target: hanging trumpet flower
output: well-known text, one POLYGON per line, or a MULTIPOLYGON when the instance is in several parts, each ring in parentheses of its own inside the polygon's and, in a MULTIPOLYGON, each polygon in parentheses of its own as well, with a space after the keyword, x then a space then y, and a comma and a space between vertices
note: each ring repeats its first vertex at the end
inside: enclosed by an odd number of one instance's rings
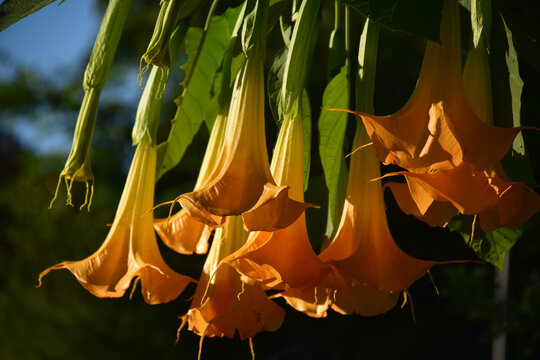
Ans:
POLYGON ((281 326, 284 316, 284 312, 279 306, 269 299, 259 284, 250 285, 243 282, 240 275, 227 264, 222 263, 222 260, 242 246, 246 241, 248 234, 243 228, 241 217, 228 217, 228 223, 222 228, 217 229, 200 279, 189 311, 183 318, 183 324, 189 322, 189 329, 202 337, 226 337, 233 338, 236 329, 242 339, 250 338, 262 331, 275 331, 281 326))
POLYGON ((498 128, 483 123, 472 111, 465 97, 461 76, 461 57, 459 17, 459 5, 454 1, 446 0, 441 25, 441 46, 432 42, 428 42, 418 82, 413 94, 405 106, 395 114, 388 116, 375 116, 364 113, 359 113, 377 151, 378 159, 385 164, 394 163, 412 172, 419 173, 427 173, 438 170, 447 170, 457 167, 463 162, 470 164, 474 170, 482 170, 488 168, 502 159, 512 144, 514 138, 525 127, 513 128, 498 128))
POLYGON ((53 269, 68 269, 87 290, 98 297, 122 297, 134 278, 140 279, 142 293, 146 302, 152 304, 168 302, 176 298, 192 280, 191 278, 178 274, 168 267, 161 257, 153 228, 153 217, 152 213, 157 153, 155 139, 159 122, 161 98, 155 96, 162 83, 163 76, 161 68, 153 67, 137 112, 137 119, 133 133, 133 139, 137 147, 113 224, 103 245, 91 257, 78 261, 64 261, 45 270, 40 274, 39 280, 53 269))
MULTIPOLYGON (((192 218, 186 210, 182 209, 170 218, 156 219, 154 223, 154 227, 165 244, 174 250, 182 254, 193 254, 191 253, 203 254, 207 252, 208 248, 208 241, 211 235, 213 228, 192 218)), ((195 187, 196 190, 207 181, 217 162, 225 137, 225 129, 227 117, 226 111, 222 111, 217 117, 214 123, 206 151, 195 187)))
MULTIPOLYGON (((474 166, 467 163, 462 163, 456 167, 424 174, 409 172, 398 172, 388 175, 404 175, 408 184, 389 183, 388 187, 392 190, 398 204, 405 213, 413 215, 433 226, 445 226, 458 210, 461 214, 478 216, 483 231, 492 231, 501 227, 519 227, 540 209, 540 197, 522 183, 509 180, 499 164, 495 162, 483 170, 475 170, 474 166)), ((491 82, 485 37, 483 33, 477 45, 472 47, 467 58, 462 81, 467 84, 465 88, 470 109, 482 124, 493 126, 491 90, 491 82)))
MULTIPOLYGON (((309 40, 318 15, 320 1, 304 1, 300 7, 298 21, 293 33, 286 64, 279 106, 283 114, 283 119, 272 159, 271 172, 278 186, 290 186, 289 197, 299 204, 304 202, 304 173, 303 108, 310 106, 302 96, 306 68, 309 63, 309 40)), ((252 233, 244 246, 223 261, 230 264, 249 279, 273 288, 294 287, 302 287, 314 282, 320 277, 329 272, 329 268, 318 259, 312 248, 308 237, 305 219, 303 213, 290 225, 282 229, 252 233)), ((245 225, 249 224, 251 215, 249 211, 244 217, 245 225)), ((276 208, 276 214, 284 210, 276 208)))
POLYGON ((254 19, 244 23, 243 40, 243 47, 246 58, 243 66, 236 79, 227 122, 226 136, 219 160, 207 182, 194 192, 181 195, 179 201, 183 208, 195 219, 211 226, 222 226, 226 216, 239 215, 249 211, 249 219, 245 224, 248 230, 271 230, 288 226, 310 205, 299 203, 289 199, 287 195, 288 186, 276 186, 269 169, 264 128, 264 90, 263 69, 268 3, 263 1, 252 8, 249 1, 246 11, 254 19))

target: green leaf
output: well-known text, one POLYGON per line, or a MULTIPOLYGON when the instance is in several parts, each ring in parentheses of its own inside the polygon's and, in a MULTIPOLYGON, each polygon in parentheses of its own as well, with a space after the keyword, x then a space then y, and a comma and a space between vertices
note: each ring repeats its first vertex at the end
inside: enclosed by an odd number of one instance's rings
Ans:
POLYGON ((358 55, 358 67, 357 80, 355 85, 356 99, 356 109, 361 112, 374 113, 374 104, 373 106, 375 83, 376 67, 378 47, 379 29, 379 25, 367 19, 365 23, 360 39, 358 55))
POLYGON ((302 124, 303 128, 304 160, 303 162, 304 166, 304 192, 307 191, 309 180, 311 157, 311 145, 312 123, 311 110, 310 105, 310 101, 309 96, 305 88, 303 92, 302 103, 302 112, 303 120, 302 124))
POLYGON ((177 109, 167 141, 161 143, 158 147, 158 158, 157 179, 162 176, 180 161, 186 149, 199 129, 201 124, 208 115, 217 113, 218 101, 211 101, 215 77, 227 50, 235 38, 231 37, 240 9, 241 8, 228 9, 222 16, 214 16, 211 21, 205 41, 198 56, 199 46, 203 33, 202 29, 195 27, 190 27, 185 38, 186 43, 185 48, 188 55, 188 61, 182 68, 187 75, 183 84, 184 88, 183 93, 175 101, 177 109))
POLYGON ((349 4, 358 11, 372 20, 385 25, 391 29, 402 31, 433 41, 439 42, 440 27, 443 5, 444 0, 340 0, 344 3, 349 4))
POLYGON ((319 150, 327 187, 329 192, 329 211, 326 235, 330 237, 339 224, 346 189, 347 173, 343 150, 348 114, 340 111, 329 111, 324 109, 347 109, 349 106, 349 88, 348 71, 345 65, 338 74, 330 81, 325 90, 323 96, 322 105, 323 109, 320 116, 318 125, 320 137, 319 150))
MULTIPOLYGON (((521 110, 521 98, 523 86, 524 84, 520 76, 519 71, 518 56, 513 44, 512 33, 503 19, 502 19, 506 34, 508 45, 508 50, 506 56, 506 63, 508 68, 509 76, 510 89, 512 100, 512 104, 513 126, 516 127, 521 126, 521 120, 520 116, 521 110)), ((520 132, 516 137, 513 144, 512 150, 521 155, 525 155, 525 147, 523 137, 520 132)))
MULTIPOLYGON (((0 31, 1 31, 25 17, 39 10, 45 6, 55 1, 56 0, 6 0, 0 4, 0 31)), ((62 3, 60 1, 59 5, 62 3)))
POLYGON ((230 83, 230 85, 231 89, 233 85, 238 73, 239 73, 242 67, 245 60, 245 56, 244 53, 241 53, 234 57, 233 58, 231 64, 231 69, 230 76, 231 74, 230 83))
POLYGON ((487 39, 491 31, 491 0, 472 0, 471 5, 471 23, 473 35, 473 43, 475 47, 477 47, 482 33, 483 31, 487 39))
POLYGON ((274 60, 268 72, 267 87, 268 100, 273 117, 277 124, 280 126, 282 119, 280 119, 279 110, 278 112, 280 95, 283 82, 283 76, 284 72, 288 53, 287 48, 283 48, 275 54, 274 60))
POLYGON ((518 229, 501 228, 486 234, 486 238, 480 241, 479 250, 475 249, 475 242, 473 239, 473 248, 482 259, 496 266, 501 270, 502 270, 505 259, 508 253, 517 241, 522 236, 522 230, 518 229))
MULTIPOLYGON (((479 258, 493 265, 502 270, 505 259, 508 253, 523 233, 523 229, 500 228, 488 233, 483 232, 478 223, 475 226, 473 239, 471 247, 479 258)), ((448 228, 452 231, 460 233, 466 243, 470 245, 470 236, 472 229, 473 216, 460 215, 455 216, 449 223, 448 228)))
MULTIPOLYGON (((494 125, 501 127, 521 126, 521 95, 523 84, 519 72, 519 67, 517 54, 513 44, 513 35, 494 3, 491 39, 490 44, 490 61, 491 73, 497 75, 492 77, 493 93, 493 107, 494 125)), ((535 178, 522 134, 520 132, 514 141, 512 149, 501 162, 506 173, 513 181, 521 181, 531 188, 535 188, 538 184, 535 178)))

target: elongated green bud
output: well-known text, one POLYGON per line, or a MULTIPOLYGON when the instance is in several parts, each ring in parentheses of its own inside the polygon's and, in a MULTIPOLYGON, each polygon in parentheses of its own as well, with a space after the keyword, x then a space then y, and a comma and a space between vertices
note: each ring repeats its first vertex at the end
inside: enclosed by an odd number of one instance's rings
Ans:
POLYGON ((301 98, 309 62, 310 48, 312 43, 311 39, 316 34, 320 4, 320 0, 304 0, 300 8, 297 22, 294 28, 285 67, 282 89, 278 108, 281 115, 286 114, 294 118, 299 110, 299 101, 301 98))
POLYGON ((86 192, 85 201, 80 208, 90 208, 93 193, 94 179, 90 164, 90 150, 97 113, 100 94, 113 61, 127 15, 131 6, 131 0, 110 0, 107 8, 91 54, 90 59, 84 74, 83 86, 85 94, 78 116, 73 139, 72 147, 64 168, 60 175, 55 194, 49 206, 51 208, 57 196, 63 178, 67 189, 67 204, 73 206, 71 191, 73 182, 86 182, 86 192))
POLYGON ((148 65, 163 66, 170 67, 169 42, 170 38, 178 18, 180 8, 184 0, 161 0, 160 9, 152 37, 145 53, 142 58, 148 65))
POLYGON ((104 85, 115 56, 118 45, 128 13, 131 6, 132 0, 110 0, 108 5, 99 31, 86 69, 84 75, 83 87, 85 91, 91 88, 97 88, 102 89, 104 85))
POLYGON ((156 145, 156 136, 160 118, 162 99, 169 73, 168 69, 156 66, 153 66, 143 92, 139 101, 135 122, 132 132, 132 139, 133 145, 137 145, 146 136, 152 145, 156 145))

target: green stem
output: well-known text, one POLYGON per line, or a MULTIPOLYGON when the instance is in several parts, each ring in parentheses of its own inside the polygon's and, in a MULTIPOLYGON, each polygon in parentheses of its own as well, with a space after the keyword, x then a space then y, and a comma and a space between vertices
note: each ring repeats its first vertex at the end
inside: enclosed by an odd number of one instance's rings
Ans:
POLYGON ((346 59, 345 66, 349 69, 350 44, 350 14, 349 5, 345 5, 345 14, 344 18, 345 18, 344 22, 345 44, 346 59))

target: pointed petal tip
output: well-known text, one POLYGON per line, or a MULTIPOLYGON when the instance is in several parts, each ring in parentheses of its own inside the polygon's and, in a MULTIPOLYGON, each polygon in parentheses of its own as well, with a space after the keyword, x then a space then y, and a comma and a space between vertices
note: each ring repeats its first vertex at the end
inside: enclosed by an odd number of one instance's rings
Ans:
POLYGON ((200 203, 193 199, 192 194, 194 193, 188 193, 180 196, 178 200, 180 203, 183 209, 185 209, 192 218, 200 222, 212 227, 223 227, 227 216, 217 215, 200 205, 200 203))
POLYGON ((247 231, 261 231, 272 232, 286 228, 294 223, 302 214, 306 209, 311 207, 316 208, 320 208, 318 206, 308 203, 301 202, 291 199, 288 194, 290 186, 278 186, 271 184, 266 184, 264 191, 259 200, 251 209, 242 214, 244 222, 244 229, 247 231))

